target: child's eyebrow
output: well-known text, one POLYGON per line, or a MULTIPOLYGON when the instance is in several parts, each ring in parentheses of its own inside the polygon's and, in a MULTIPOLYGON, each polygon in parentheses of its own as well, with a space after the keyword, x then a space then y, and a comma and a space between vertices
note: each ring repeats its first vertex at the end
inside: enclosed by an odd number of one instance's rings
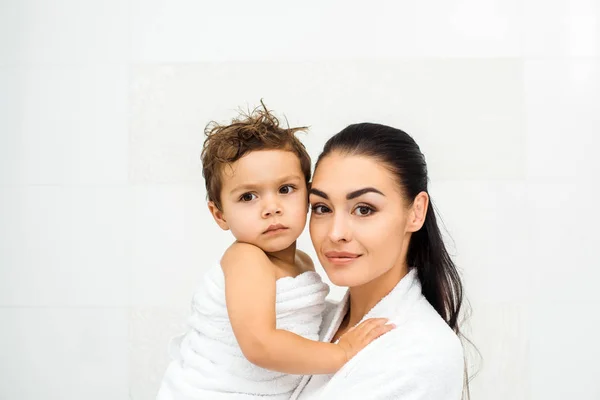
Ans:
MULTIPOLYGON (((233 188, 230 192, 230 194, 237 193, 235 192, 248 191, 253 190, 258 188, 262 185, 255 183, 245 183, 247 184, 242 184, 233 188)), ((282 183, 296 180, 297 181, 301 181, 303 178, 297 175, 290 175, 284 177, 280 179, 278 179, 278 183, 280 184, 282 183)))
POLYGON ((291 175, 284 177, 279 180, 281 182, 296 180, 302 180, 303 178, 297 175, 291 175))
POLYGON ((233 188, 230 192, 230 194, 232 194, 236 192, 247 191, 249 191, 257 188, 260 185, 254 184, 243 184, 233 188))

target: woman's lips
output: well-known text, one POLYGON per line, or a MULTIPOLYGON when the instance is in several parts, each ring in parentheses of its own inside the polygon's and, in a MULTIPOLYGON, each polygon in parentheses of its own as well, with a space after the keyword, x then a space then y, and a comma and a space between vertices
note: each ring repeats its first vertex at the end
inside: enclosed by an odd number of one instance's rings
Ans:
POLYGON ((359 254, 348 252, 329 251, 324 253, 324 254, 331 263, 339 265, 344 265, 349 264, 353 262, 359 258, 362 254, 359 254))

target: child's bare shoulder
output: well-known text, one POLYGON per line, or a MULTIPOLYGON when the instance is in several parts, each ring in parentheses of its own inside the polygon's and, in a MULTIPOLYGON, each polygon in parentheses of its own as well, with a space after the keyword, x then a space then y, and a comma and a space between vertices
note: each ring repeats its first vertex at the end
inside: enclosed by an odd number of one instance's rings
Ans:
POLYGON ((313 262, 310 256, 304 252, 300 250, 296 250, 296 256, 299 269, 300 268, 302 272, 311 271, 315 271, 314 263, 313 262))
POLYGON ((264 251, 256 246, 249 244, 236 242, 227 249, 221 258, 220 265, 225 277, 226 282, 233 280, 247 280, 249 276, 271 277, 276 280, 276 268, 264 251))
POLYGON ((245 264, 258 262, 263 263, 272 264, 268 257, 262 249, 254 245, 240 242, 236 242, 227 248, 221 259, 221 265, 245 264))

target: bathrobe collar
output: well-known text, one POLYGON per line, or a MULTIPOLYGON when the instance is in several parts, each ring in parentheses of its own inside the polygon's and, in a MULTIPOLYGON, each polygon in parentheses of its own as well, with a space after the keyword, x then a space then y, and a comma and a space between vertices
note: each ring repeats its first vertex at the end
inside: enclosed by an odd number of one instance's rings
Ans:
MULTIPOLYGON (((363 317, 359 323, 370 318, 389 318, 391 322, 399 325, 405 319, 407 312, 418 299, 422 297, 421 290, 421 285, 417 275, 416 269, 412 268, 398 283, 389 294, 385 296, 363 317)), ((320 336, 320 340, 329 343, 339 328, 348 310, 349 306, 350 290, 348 289, 340 302, 330 311, 324 316, 323 325, 320 336)))

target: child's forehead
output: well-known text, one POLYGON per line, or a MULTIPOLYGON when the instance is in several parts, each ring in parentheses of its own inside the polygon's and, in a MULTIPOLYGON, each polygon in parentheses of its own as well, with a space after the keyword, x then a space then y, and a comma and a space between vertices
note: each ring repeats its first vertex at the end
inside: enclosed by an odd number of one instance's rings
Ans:
POLYGON ((231 164, 221 166, 221 175, 224 185, 228 184, 254 183, 277 181, 287 177, 297 177, 303 179, 303 174, 299 157, 295 153, 285 150, 263 150, 250 152, 231 164))

